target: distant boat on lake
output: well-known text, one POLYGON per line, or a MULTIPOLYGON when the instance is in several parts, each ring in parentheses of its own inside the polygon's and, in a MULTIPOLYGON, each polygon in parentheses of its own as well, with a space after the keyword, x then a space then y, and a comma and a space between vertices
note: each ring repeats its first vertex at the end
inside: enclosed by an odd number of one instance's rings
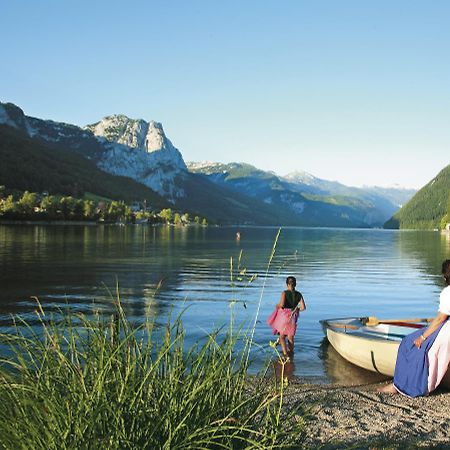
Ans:
MULTIPOLYGON (((362 368, 385 375, 393 377, 394 373, 398 349, 401 341, 404 337, 419 328, 424 328, 433 319, 403 319, 383 320, 372 317, 353 318, 341 318, 324 320, 320 321, 325 335, 332 346, 341 356, 351 363, 362 368)), ((440 384, 450 388, 450 371, 449 370, 440 384)))

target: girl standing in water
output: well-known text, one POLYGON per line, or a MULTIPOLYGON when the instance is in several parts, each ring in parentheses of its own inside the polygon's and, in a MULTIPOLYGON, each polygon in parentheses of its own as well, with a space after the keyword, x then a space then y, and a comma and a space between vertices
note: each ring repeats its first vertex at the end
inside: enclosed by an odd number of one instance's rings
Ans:
POLYGON ((292 276, 288 276, 286 282, 287 290, 283 291, 281 294, 280 302, 276 305, 276 309, 266 322, 272 327, 274 334, 279 334, 280 345, 282 349, 283 357, 287 357, 293 354, 294 348, 294 338, 296 331, 299 312, 306 310, 306 305, 302 294, 296 290, 296 278, 292 276), (286 342, 286 336, 287 338, 287 345, 286 342))

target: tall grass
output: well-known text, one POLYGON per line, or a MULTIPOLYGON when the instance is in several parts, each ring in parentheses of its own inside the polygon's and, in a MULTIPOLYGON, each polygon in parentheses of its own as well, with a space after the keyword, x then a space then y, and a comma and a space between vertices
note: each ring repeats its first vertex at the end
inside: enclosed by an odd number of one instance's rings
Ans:
MULTIPOLYGON (((10 356, 0 358, 0 447, 7 449, 265 449, 299 447, 304 432, 303 421, 289 421, 289 428, 282 413, 285 384, 283 373, 279 381, 248 376, 249 355, 264 290, 263 286, 252 328, 245 333, 235 330, 232 313, 228 330, 219 330, 207 336, 205 342, 186 349, 184 343, 185 334, 180 317, 172 322, 170 316, 165 327, 156 331, 151 321, 137 326, 128 320, 121 305, 118 289, 113 299, 116 311, 115 315, 107 317, 97 314, 90 318, 68 311, 62 312, 55 318, 46 315, 39 302, 36 313, 39 319, 37 328, 17 317, 13 333, 0 333, 0 343, 10 356), (246 343, 239 351, 238 341, 246 343)), ((252 283, 256 276, 249 276, 241 265, 242 252, 237 264, 237 276, 233 277, 233 260, 230 261, 231 283, 240 282, 252 283)), ((265 275, 265 283, 280 234, 278 230, 265 275)), ((282 373, 285 363, 280 360, 282 373)), ((233 293, 232 304, 237 302, 233 293)), ((290 411, 291 418, 296 412, 290 411)))
POLYGON ((184 332, 180 319, 168 323, 162 332, 155 332, 150 322, 137 326, 128 321, 117 297, 115 316, 106 318, 99 315, 89 318, 68 312, 56 320, 46 316, 41 307, 37 312, 40 320, 38 330, 22 321, 16 324, 15 333, 0 334, 0 344, 9 346, 12 356, 1 359, 0 376, 0 442, 3 449, 200 449, 288 448, 302 430, 291 430, 288 434, 281 418, 283 383, 255 382, 247 376, 247 349, 236 353, 235 345, 240 333, 212 333, 203 344, 184 349, 184 332))

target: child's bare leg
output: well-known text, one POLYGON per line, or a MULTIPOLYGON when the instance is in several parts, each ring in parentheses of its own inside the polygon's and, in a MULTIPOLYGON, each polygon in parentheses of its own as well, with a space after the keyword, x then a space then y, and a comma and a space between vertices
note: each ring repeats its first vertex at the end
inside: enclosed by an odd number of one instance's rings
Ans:
POLYGON ((293 353, 294 351, 294 336, 288 335, 288 348, 290 353, 293 353))
POLYGON ((287 355, 286 340, 286 335, 280 333, 280 343, 283 355, 287 355))

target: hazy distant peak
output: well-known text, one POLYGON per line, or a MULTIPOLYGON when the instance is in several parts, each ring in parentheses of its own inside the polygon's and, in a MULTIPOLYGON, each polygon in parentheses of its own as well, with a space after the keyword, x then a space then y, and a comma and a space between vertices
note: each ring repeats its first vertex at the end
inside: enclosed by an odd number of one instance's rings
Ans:
POLYGON ((247 163, 239 162, 224 163, 218 162, 202 161, 200 162, 188 162, 187 167, 192 171, 201 171, 205 173, 222 172, 227 172, 242 169, 249 171, 259 171, 261 170, 252 165, 247 163))
POLYGON ((313 181, 318 180, 318 178, 309 173, 305 171, 294 171, 284 176, 283 178, 287 180, 292 182, 303 183, 308 184, 313 181))
POLYGON ((198 170, 212 167, 216 167, 224 165, 222 163, 207 161, 191 161, 186 163, 187 166, 189 170, 198 170))
POLYGON ((413 188, 406 187, 396 183, 393 184, 385 186, 373 185, 364 185, 363 184, 362 189, 368 189, 391 190, 402 191, 417 192, 417 189, 413 188))

